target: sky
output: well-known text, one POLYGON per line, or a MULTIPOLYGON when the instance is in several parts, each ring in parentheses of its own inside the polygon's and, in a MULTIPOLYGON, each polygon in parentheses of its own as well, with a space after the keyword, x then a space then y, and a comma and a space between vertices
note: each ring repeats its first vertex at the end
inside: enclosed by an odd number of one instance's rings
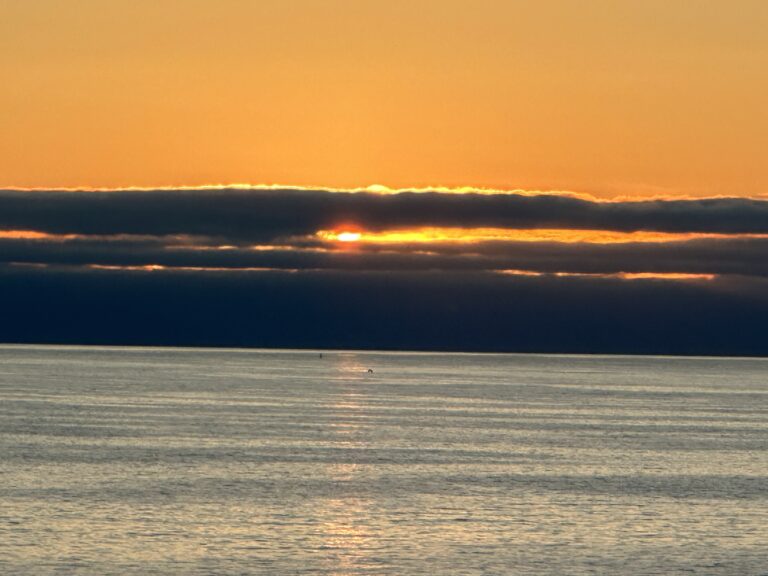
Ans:
POLYGON ((217 0, 1 0, 0 10, 0 342, 27 342, 546 352, 768 355, 768 163, 764 162, 768 139, 768 4, 761 1, 435 0, 217 0))
POLYGON ((768 165, 763 161, 768 142, 768 35, 768 4, 761 0, 540 0, 133 0, 127 3, 98 0, 2 0, 0 14, 0 187, 96 187, 205 185, 234 183, 353 187, 381 184, 394 188, 442 186, 577 191, 608 197, 625 194, 756 195, 768 193, 768 165))

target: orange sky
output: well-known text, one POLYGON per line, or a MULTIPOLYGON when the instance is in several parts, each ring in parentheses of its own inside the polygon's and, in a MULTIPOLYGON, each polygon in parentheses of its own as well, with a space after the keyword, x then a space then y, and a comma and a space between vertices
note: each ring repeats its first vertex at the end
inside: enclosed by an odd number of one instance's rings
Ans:
POLYGON ((130 0, 4 0, 0 5, 0 176, 1 186, 144 186, 241 182, 351 187, 379 183, 394 187, 441 185, 574 190, 602 195, 709 194, 749 195, 768 194, 768 3, 762 0, 698 1, 542 0, 130 0))

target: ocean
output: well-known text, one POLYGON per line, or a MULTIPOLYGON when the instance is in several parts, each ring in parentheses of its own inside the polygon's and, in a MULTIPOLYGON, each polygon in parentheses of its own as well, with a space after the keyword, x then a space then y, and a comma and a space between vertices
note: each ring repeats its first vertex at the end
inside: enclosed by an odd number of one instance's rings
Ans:
POLYGON ((0 346, 0 574, 182 575, 454 575, 768 575, 768 359, 536 355, 508 355, 26 346, 0 346))

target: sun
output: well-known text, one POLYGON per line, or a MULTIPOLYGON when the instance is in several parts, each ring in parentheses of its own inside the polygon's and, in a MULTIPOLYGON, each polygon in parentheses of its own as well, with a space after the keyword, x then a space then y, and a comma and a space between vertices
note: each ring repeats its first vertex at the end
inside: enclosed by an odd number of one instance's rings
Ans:
POLYGON ((339 233, 336 237, 338 241, 345 242, 355 242, 361 239, 361 233, 357 232, 344 231, 339 233))

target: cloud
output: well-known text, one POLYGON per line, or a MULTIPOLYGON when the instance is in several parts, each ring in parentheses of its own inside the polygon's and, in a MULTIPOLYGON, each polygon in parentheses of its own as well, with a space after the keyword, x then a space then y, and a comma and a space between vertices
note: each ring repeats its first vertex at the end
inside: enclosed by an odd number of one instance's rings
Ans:
POLYGON ((411 245, 393 245, 384 250, 377 246, 369 247, 362 245, 351 250, 341 249, 329 242, 330 249, 322 250, 285 246, 262 250, 233 247, 220 249, 192 244, 179 246, 174 239, 99 240, 78 238, 66 240, 34 239, 0 239, 0 262, 79 266, 92 265, 123 267, 152 266, 197 268, 266 268, 300 270, 395 271, 498 271, 511 269, 542 273, 612 274, 621 273, 660 273, 768 276, 768 238, 732 238, 702 239, 673 242, 603 244, 544 242, 488 241, 463 245, 459 243, 430 243, 413 250, 411 245))
POLYGON ((768 201, 743 198, 725 198, 605 202, 559 194, 410 192, 389 194, 302 189, 265 189, 212 188, 198 189, 123 191, 0 191, 0 229, 24 229, 59 234, 107 235, 120 234, 153 235, 200 235, 240 242, 261 242, 287 236, 312 234, 320 230, 334 229, 344 224, 353 224, 372 230, 428 226, 527 228, 562 228, 628 231, 693 232, 736 234, 741 233, 768 233, 768 201))
POLYGON ((68 343, 367 348, 386 349, 687 354, 768 354, 764 330, 768 317, 768 281, 735 279, 698 283, 679 283, 586 278, 514 277, 482 273, 256 272, 194 272, 172 271, 136 272, 0 267, 0 341, 68 343))
POLYGON ((768 354, 768 341, 762 336, 768 316, 768 236, 768 200, 728 198, 604 202, 566 194, 423 191, 391 193, 269 188, 212 188, 204 189, 100 191, 0 191, 0 257, 0 342, 322 347, 561 352, 612 352, 690 354, 768 354), (487 236, 471 242, 459 240, 343 244, 315 234, 354 226, 370 231, 428 227, 639 231, 717 235, 705 237, 655 237, 653 241, 591 242, 487 236), (713 275, 709 281, 621 279, 620 274, 713 275), (498 273, 511 270, 544 274, 530 277, 498 273))

